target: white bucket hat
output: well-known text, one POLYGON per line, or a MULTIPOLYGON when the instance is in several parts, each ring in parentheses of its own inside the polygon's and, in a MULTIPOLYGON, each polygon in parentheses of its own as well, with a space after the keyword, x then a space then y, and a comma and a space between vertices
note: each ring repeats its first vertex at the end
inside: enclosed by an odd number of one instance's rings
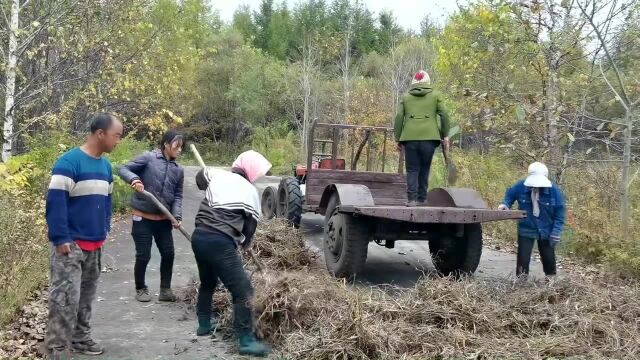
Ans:
POLYGON ((523 184, 528 187, 543 188, 548 188, 552 187, 552 184, 548 177, 549 172, 547 167, 543 163, 537 162, 533 162, 528 168, 528 176, 523 184))

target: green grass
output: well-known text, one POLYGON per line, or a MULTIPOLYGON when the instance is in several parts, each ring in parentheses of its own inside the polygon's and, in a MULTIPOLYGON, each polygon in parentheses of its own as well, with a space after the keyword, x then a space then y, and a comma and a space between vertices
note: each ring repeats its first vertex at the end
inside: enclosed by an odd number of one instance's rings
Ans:
POLYGON ((20 308, 40 289, 46 284, 48 271, 48 260, 49 248, 44 221, 44 205, 42 201, 33 202, 2 193, 0 197, 0 228, 2 232, 0 239, 0 263, 2 267, 0 274, 0 326, 9 322, 20 308))

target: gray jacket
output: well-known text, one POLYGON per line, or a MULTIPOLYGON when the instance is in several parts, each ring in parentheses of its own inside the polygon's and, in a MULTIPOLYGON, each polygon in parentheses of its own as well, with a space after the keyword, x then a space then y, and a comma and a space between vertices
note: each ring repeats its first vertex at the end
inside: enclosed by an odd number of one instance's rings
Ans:
MULTIPOLYGON (((129 184, 138 179, 142 181, 146 190, 156 196, 171 212, 177 220, 182 220, 182 208, 184 173, 184 169, 174 161, 170 161, 165 158, 161 151, 155 150, 145 153, 119 168, 119 175, 123 180, 129 184)), ((146 199, 143 195, 136 192, 132 199, 131 204, 133 208, 146 213, 160 214, 161 212, 154 204, 146 199)))

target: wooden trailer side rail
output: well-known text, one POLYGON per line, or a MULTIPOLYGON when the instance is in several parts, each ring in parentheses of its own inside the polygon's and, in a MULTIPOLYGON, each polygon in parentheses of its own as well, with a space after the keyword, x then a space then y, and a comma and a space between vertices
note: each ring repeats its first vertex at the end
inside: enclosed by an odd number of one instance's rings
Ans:
POLYGON ((353 184, 366 186, 370 191, 374 201, 375 205, 384 206, 392 206, 404 204, 406 197, 406 178, 405 174, 358 171, 330 170, 322 169, 312 169, 307 172, 305 191, 305 210, 311 211, 315 211, 320 203, 323 194, 327 186, 338 184, 353 184))

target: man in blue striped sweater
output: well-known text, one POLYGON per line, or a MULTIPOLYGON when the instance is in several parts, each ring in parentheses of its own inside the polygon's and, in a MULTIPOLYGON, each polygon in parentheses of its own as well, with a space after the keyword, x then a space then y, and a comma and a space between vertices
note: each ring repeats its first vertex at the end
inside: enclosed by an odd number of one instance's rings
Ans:
POLYGON ((93 301, 95 297, 100 271, 101 248, 105 241, 110 230, 113 180, 111 163, 102 155, 112 151, 121 140, 123 127, 119 120, 111 114, 101 113, 92 118, 90 128, 91 134, 82 146, 71 150, 60 157, 54 166, 47 196, 46 213, 49 238, 53 246, 51 261, 49 308, 46 343, 51 359, 69 359, 69 350, 90 355, 100 355, 105 350, 91 338, 90 322, 93 301))

